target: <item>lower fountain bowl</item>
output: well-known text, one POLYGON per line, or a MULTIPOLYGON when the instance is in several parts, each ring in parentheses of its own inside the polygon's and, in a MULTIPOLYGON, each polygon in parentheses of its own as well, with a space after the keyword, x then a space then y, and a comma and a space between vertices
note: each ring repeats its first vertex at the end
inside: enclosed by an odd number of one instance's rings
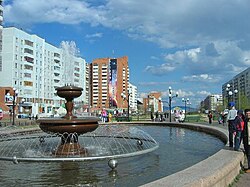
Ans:
POLYGON ((66 132, 69 133, 77 133, 78 135, 94 131, 98 126, 98 120, 100 119, 92 117, 94 118, 75 118, 71 119, 61 118, 45 119, 41 119, 37 120, 41 129, 45 132, 48 133, 58 133, 62 134, 66 132))

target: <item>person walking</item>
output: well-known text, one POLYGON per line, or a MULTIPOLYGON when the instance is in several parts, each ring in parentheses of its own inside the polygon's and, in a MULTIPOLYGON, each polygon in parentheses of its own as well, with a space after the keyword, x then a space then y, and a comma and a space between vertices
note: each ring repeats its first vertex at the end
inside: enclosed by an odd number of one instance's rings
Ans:
POLYGON ((229 139, 229 147, 233 147, 234 143, 233 145, 233 124, 234 120, 237 115, 237 111, 234 106, 233 104, 231 107, 231 108, 228 113, 227 118, 228 125, 229 139))
POLYGON ((212 118, 213 116, 211 111, 210 110, 208 115, 209 123, 210 124, 212 124, 212 118))
POLYGON ((112 116, 111 112, 109 112, 108 117, 108 122, 112 122, 112 116))
POLYGON ((248 164, 248 166, 245 171, 246 173, 250 173, 250 109, 245 109, 245 118, 243 132, 243 142, 244 146, 245 154, 247 158, 248 164))
POLYGON ((233 123, 233 129, 234 133, 233 131, 234 137, 234 149, 235 151, 239 151, 240 146, 242 138, 240 137, 242 137, 242 133, 244 128, 244 124, 245 116, 244 118, 243 110, 238 110, 237 115, 233 123))

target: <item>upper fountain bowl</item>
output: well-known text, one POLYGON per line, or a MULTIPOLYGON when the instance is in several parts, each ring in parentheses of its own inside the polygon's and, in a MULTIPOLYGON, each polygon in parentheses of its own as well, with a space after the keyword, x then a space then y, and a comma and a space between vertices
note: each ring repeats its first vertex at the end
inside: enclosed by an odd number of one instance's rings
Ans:
POLYGON ((69 85, 68 87, 68 85, 66 86, 56 88, 57 92, 57 94, 59 97, 66 98, 66 99, 69 98, 73 99, 78 97, 81 96, 83 89, 79 87, 69 85))

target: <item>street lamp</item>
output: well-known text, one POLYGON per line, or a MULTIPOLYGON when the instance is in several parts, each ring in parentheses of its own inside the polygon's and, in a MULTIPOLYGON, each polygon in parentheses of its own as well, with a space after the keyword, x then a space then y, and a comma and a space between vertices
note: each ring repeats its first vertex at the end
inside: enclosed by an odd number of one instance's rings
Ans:
POLYGON ((130 94, 129 88, 127 92, 128 94, 127 93, 128 97, 127 99, 126 94, 122 93, 121 94, 121 98, 122 96, 123 100, 126 100, 128 104, 127 108, 128 106, 128 112, 127 117, 128 115, 128 121, 130 121, 129 117, 130 103, 130 98, 131 92, 130 94))
POLYGON ((186 108, 189 101, 189 98, 182 98, 182 102, 186 103, 185 104, 185 119, 186 117, 186 108))
POLYGON ((169 122, 171 122, 171 108, 172 108, 171 104, 172 100, 174 97, 178 97, 178 92, 176 92, 176 95, 172 96, 172 89, 169 85, 169 91, 168 89, 169 93, 169 115, 170 119, 169 117, 169 122))
POLYGON ((228 106, 229 108, 230 97, 234 96, 233 95, 233 93, 237 94, 238 92, 238 90, 236 89, 232 91, 230 87, 232 86, 229 84, 228 83, 226 89, 228 96, 228 106))

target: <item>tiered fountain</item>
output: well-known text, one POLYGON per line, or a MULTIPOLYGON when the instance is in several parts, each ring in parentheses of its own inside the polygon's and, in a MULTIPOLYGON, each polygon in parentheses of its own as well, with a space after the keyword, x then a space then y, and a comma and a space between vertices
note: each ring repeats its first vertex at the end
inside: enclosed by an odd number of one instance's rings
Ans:
POLYGON ((74 116, 72 112, 73 108, 73 99, 81 96, 83 88, 81 88, 69 85, 70 86, 65 86, 56 88, 58 96, 66 99, 66 105, 65 103, 67 114, 60 119, 41 119, 37 121, 40 125, 39 125, 41 129, 45 132, 50 133, 55 133, 61 135, 61 143, 55 151, 55 155, 73 155, 86 154, 86 149, 80 147, 78 140, 78 136, 85 133, 94 131, 98 126, 98 118, 77 118, 77 116, 74 116))
POLYGON ((34 162, 85 161, 89 160, 90 161, 108 159, 108 164, 111 168, 115 168, 117 165, 117 159, 145 154, 151 152, 159 147, 158 143, 148 134, 142 130, 136 127, 121 124, 117 125, 106 124, 98 125, 99 118, 95 117, 85 117, 81 118, 73 115, 73 99, 79 97, 82 92, 82 88, 69 85, 57 88, 57 95, 66 99, 66 115, 60 118, 48 118, 36 120, 38 121, 40 128, 45 132, 34 133, 30 135, 18 136, 0 137, 0 160, 13 161, 15 164, 21 161, 34 162))

